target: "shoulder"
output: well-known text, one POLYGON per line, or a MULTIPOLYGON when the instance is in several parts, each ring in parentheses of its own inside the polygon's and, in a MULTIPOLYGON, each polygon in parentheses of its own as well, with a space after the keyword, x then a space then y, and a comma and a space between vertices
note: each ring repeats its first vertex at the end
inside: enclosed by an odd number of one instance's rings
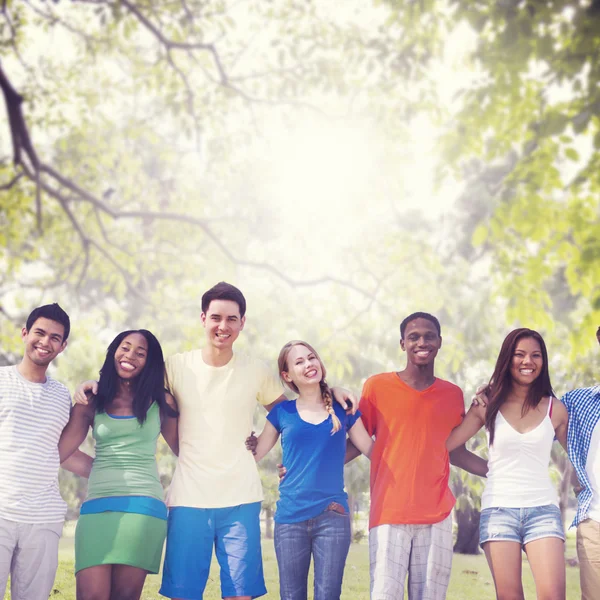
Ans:
POLYGON ((557 421, 562 422, 568 420, 568 412, 566 406, 556 398, 554 397, 550 398, 550 400, 553 404, 552 405, 552 421, 556 422, 557 421))
POLYGON ((440 391, 444 391, 444 393, 450 393, 454 395, 458 395, 463 396, 463 392, 461 388, 455 384, 444 379, 436 378, 436 385, 440 391))
POLYGON ((394 372, 386 372, 371 376, 367 378, 364 384, 363 389, 371 389, 371 390, 387 386, 393 381, 396 376, 394 372))
POLYGON ((277 411, 277 414, 286 413, 290 414, 296 412, 296 404, 295 400, 285 400, 276 404, 271 411, 271 413, 277 411))
POLYGON ((58 396, 70 404, 71 402, 71 397, 70 393, 68 389, 65 385, 58 381, 48 376, 47 378, 48 384, 48 389, 54 394, 58 396))
POLYGON ((574 389, 568 392, 562 397, 562 403, 566 405, 568 408, 575 404, 586 403, 593 400, 600 401, 600 384, 591 387, 574 389))
POLYGON ((195 361, 198 356, 202 357, 201 356, 201 349, 196 349, 194 350, 177 353, 171 355, 166 358, 165 363, 167 367, 171 367, 195 361))

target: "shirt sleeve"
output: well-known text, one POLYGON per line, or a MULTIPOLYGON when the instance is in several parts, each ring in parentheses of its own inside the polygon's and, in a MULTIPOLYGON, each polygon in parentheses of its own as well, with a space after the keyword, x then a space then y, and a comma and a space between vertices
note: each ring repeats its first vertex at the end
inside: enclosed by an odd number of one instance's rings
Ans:
POLYGON ((571 392, 568 392, 562 396, 561 401, 565 406, 566 407, 568 412, 570 411, 571 405, 571 392))
POLYGON ((360 410, 357 410, 355 414, 354 415, 350 414, 346 415, 346 431, 349 431, 354 425, 358 419, 362 416, 360 410))
POLYGON ((176 356, 169 356, 165 361, 165 365, 164 384, 166 389, 176 398, 176 394, 174 388, 175 384, 176 360, 176 356))
POLYGON ((278 433, 281 433, 280 414, 280 410, 281 404, 277 404, 267 415, 267 420, 271 423, 278 433))
POLYGON ((283 394, 282 386, 279 380, 264 362, 258 362, 258 367, 260 370, 260 384, 257 396, 257 401, 262 405, 269 405, 279 398, 283 394))
POLYGON ((374 405, 374 395, 372 387, 372 382, 368 378, 363 387, 361 398, 359 405, 362 420, 369 435, 372 436, 376 434, 376 413, 374 405))

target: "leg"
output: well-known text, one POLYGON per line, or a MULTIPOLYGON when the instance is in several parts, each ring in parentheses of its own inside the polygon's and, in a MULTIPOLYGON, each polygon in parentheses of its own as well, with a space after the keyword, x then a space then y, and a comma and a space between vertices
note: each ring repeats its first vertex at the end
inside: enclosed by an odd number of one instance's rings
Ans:
POLYGON ((223 598, 249 599, 266 594, 263 571, 260 537, 260 518, 261 502, 256 502, 237 506, 215 509, 215 544, 216 554, 220 567, 221 589, 223 598))
POLYGON ((351 540, 350 524, 349 515, 328 510, 312 521, 316 522, 313 528, 314 586, 314 600, 340 600, 344 568, 351 540))
POLYGON ((564 547, 564 541, 557 537, 547 537, 526 543, 525 548, 535 581, 538 600, 566 600, 566 581, 564 547))
POLYGON ((208 579, 215 535, 214 524, 214 515, 215 509, 207 509, 184 507, 174 507, 169 511, 166 550, 164 562, 162 583, 159 593, 169 598, 201 598, 208 579))
POLYGON ((4 597, 7 582, 10 572, 17 541, 17 530, 18 524, 4 519, 0 519, 0 596, 4 597))
POLYGON ((522 584, 522 556, 521 543, 512 541, 489 541, 482 544, 494 581, 498 600, 524 600, 524 596, 522 584))
POLYGON ((415 535, 413 539, 409 568, 408 580, 409 600, 445 600, 451 573, 453 536, 452 535, 452 516, 450 515, 442 521, 431 525, 415 525, 415 535))
POLYGON ((110 600, 111 585, 112 565, 98 565, 79 570, 76 574, 76 596, 77 600, 110 600))
POLYGON ((577 552, 580 565, 580 576, 582 600, 594 600, 597 596, 600 585, 600 523, 591 519, 587 519, 578 525, 577 530, 577 552))
POLYGON ((309 521, 287 524, 275 523, 274 541, 279 573, 280 591, 280 600, 307 600, 307 582, 311 557, 311 542, 308 531, 309 521))
POLYGON ((369 535, 370 572, 371 582, 371 600, 404 600, 404 587, 407 574, 412 543, 412 537, 413 525, 381 525, 371 529, 369 535))
POLYGON ((13 558, 13 566, 11 576, 11 596, 13 600, 47 600, 51 593, 58 565, 58 545, 63 527, 63 522, 48 524, 20 524, 20 532, 16 551, 13 558))
POLYGON ((112 571, 110 600, 139 600, 141 596, 147 574, 147 570, 126 565, 113 565, 112 571))

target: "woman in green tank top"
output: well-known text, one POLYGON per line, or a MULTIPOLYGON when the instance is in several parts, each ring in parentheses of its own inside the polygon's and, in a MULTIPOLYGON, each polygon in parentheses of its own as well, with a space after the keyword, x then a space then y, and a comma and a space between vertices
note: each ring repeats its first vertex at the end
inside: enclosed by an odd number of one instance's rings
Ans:
POLYGON ((164 362, 162 350, 156 337, 147 330, 123 331, 110 344, 100 374, 97 393, 87 405, 76 404, 59 443, 60 454, 67 456, 78 448, 92 427, 96 453, 89 480, 87 500, 82 505, 75 536, 75 564, 78 600, 123 598, 129 600, 139 600, 147 573, 158 573, 167 526, 167 512, 155 457, 157 440, 160 432, 175 454, 178 455, 177 407, 175 401, 164 387, 164 362))

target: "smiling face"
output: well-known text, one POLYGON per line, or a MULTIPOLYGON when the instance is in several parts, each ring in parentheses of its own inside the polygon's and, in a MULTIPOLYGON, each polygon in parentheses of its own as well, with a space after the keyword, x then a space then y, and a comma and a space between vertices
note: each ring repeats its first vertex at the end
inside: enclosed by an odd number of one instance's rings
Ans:
POLYGON ((143 370, 146 363, 148 351, 148 344, 146 339, 141 333, 132 333, 124 338, 115 352, 114 361, 117 374, 120 378, 130 380, 140 375, 143 370))
POLYGON ((239 306, 236 301, 226 300, 212 300, 209 305, 206 312, 201 314, 201 317, 209 343, 216 349, 221 350, 231 350, 233 344, 243 329, 245 322, 245 317, 241 317, 239 306))
POLYGON ((419 317, 407 323, 403 339, 400 340, 401 347, 407 354, 408 361, 416 366, 425 366, 433 363, 440 347, 442 343, 442 338, 438 333, 436 327, 432 321, 419 317))
POLYGON ((282 370, 281 375, 285 382, 294 384, 298 389, 309 385, 319 384, 323 378, 323 366, 318 356, 309 348, 301 344, 297 344, 292 347, 287 355, 286 364, 287 370, 282 370))
POLYGON ((517 343, 511 360, 510 371, 511 377, 514 383, 525 386, 529 386, 538 378, 542 371, 544 364, 542 350, 538 341, 531 337, 523 337, 517 343))
POLYGON ((47 367, 53 359, 65 349, 67 342, 63 341, 64 335, 64 326, 57 322, 40 316, 32 325, 29 331, 25 328, 22 329, 22 337, 25 347, 25 357, 35 365, 39 367, 47 367))

